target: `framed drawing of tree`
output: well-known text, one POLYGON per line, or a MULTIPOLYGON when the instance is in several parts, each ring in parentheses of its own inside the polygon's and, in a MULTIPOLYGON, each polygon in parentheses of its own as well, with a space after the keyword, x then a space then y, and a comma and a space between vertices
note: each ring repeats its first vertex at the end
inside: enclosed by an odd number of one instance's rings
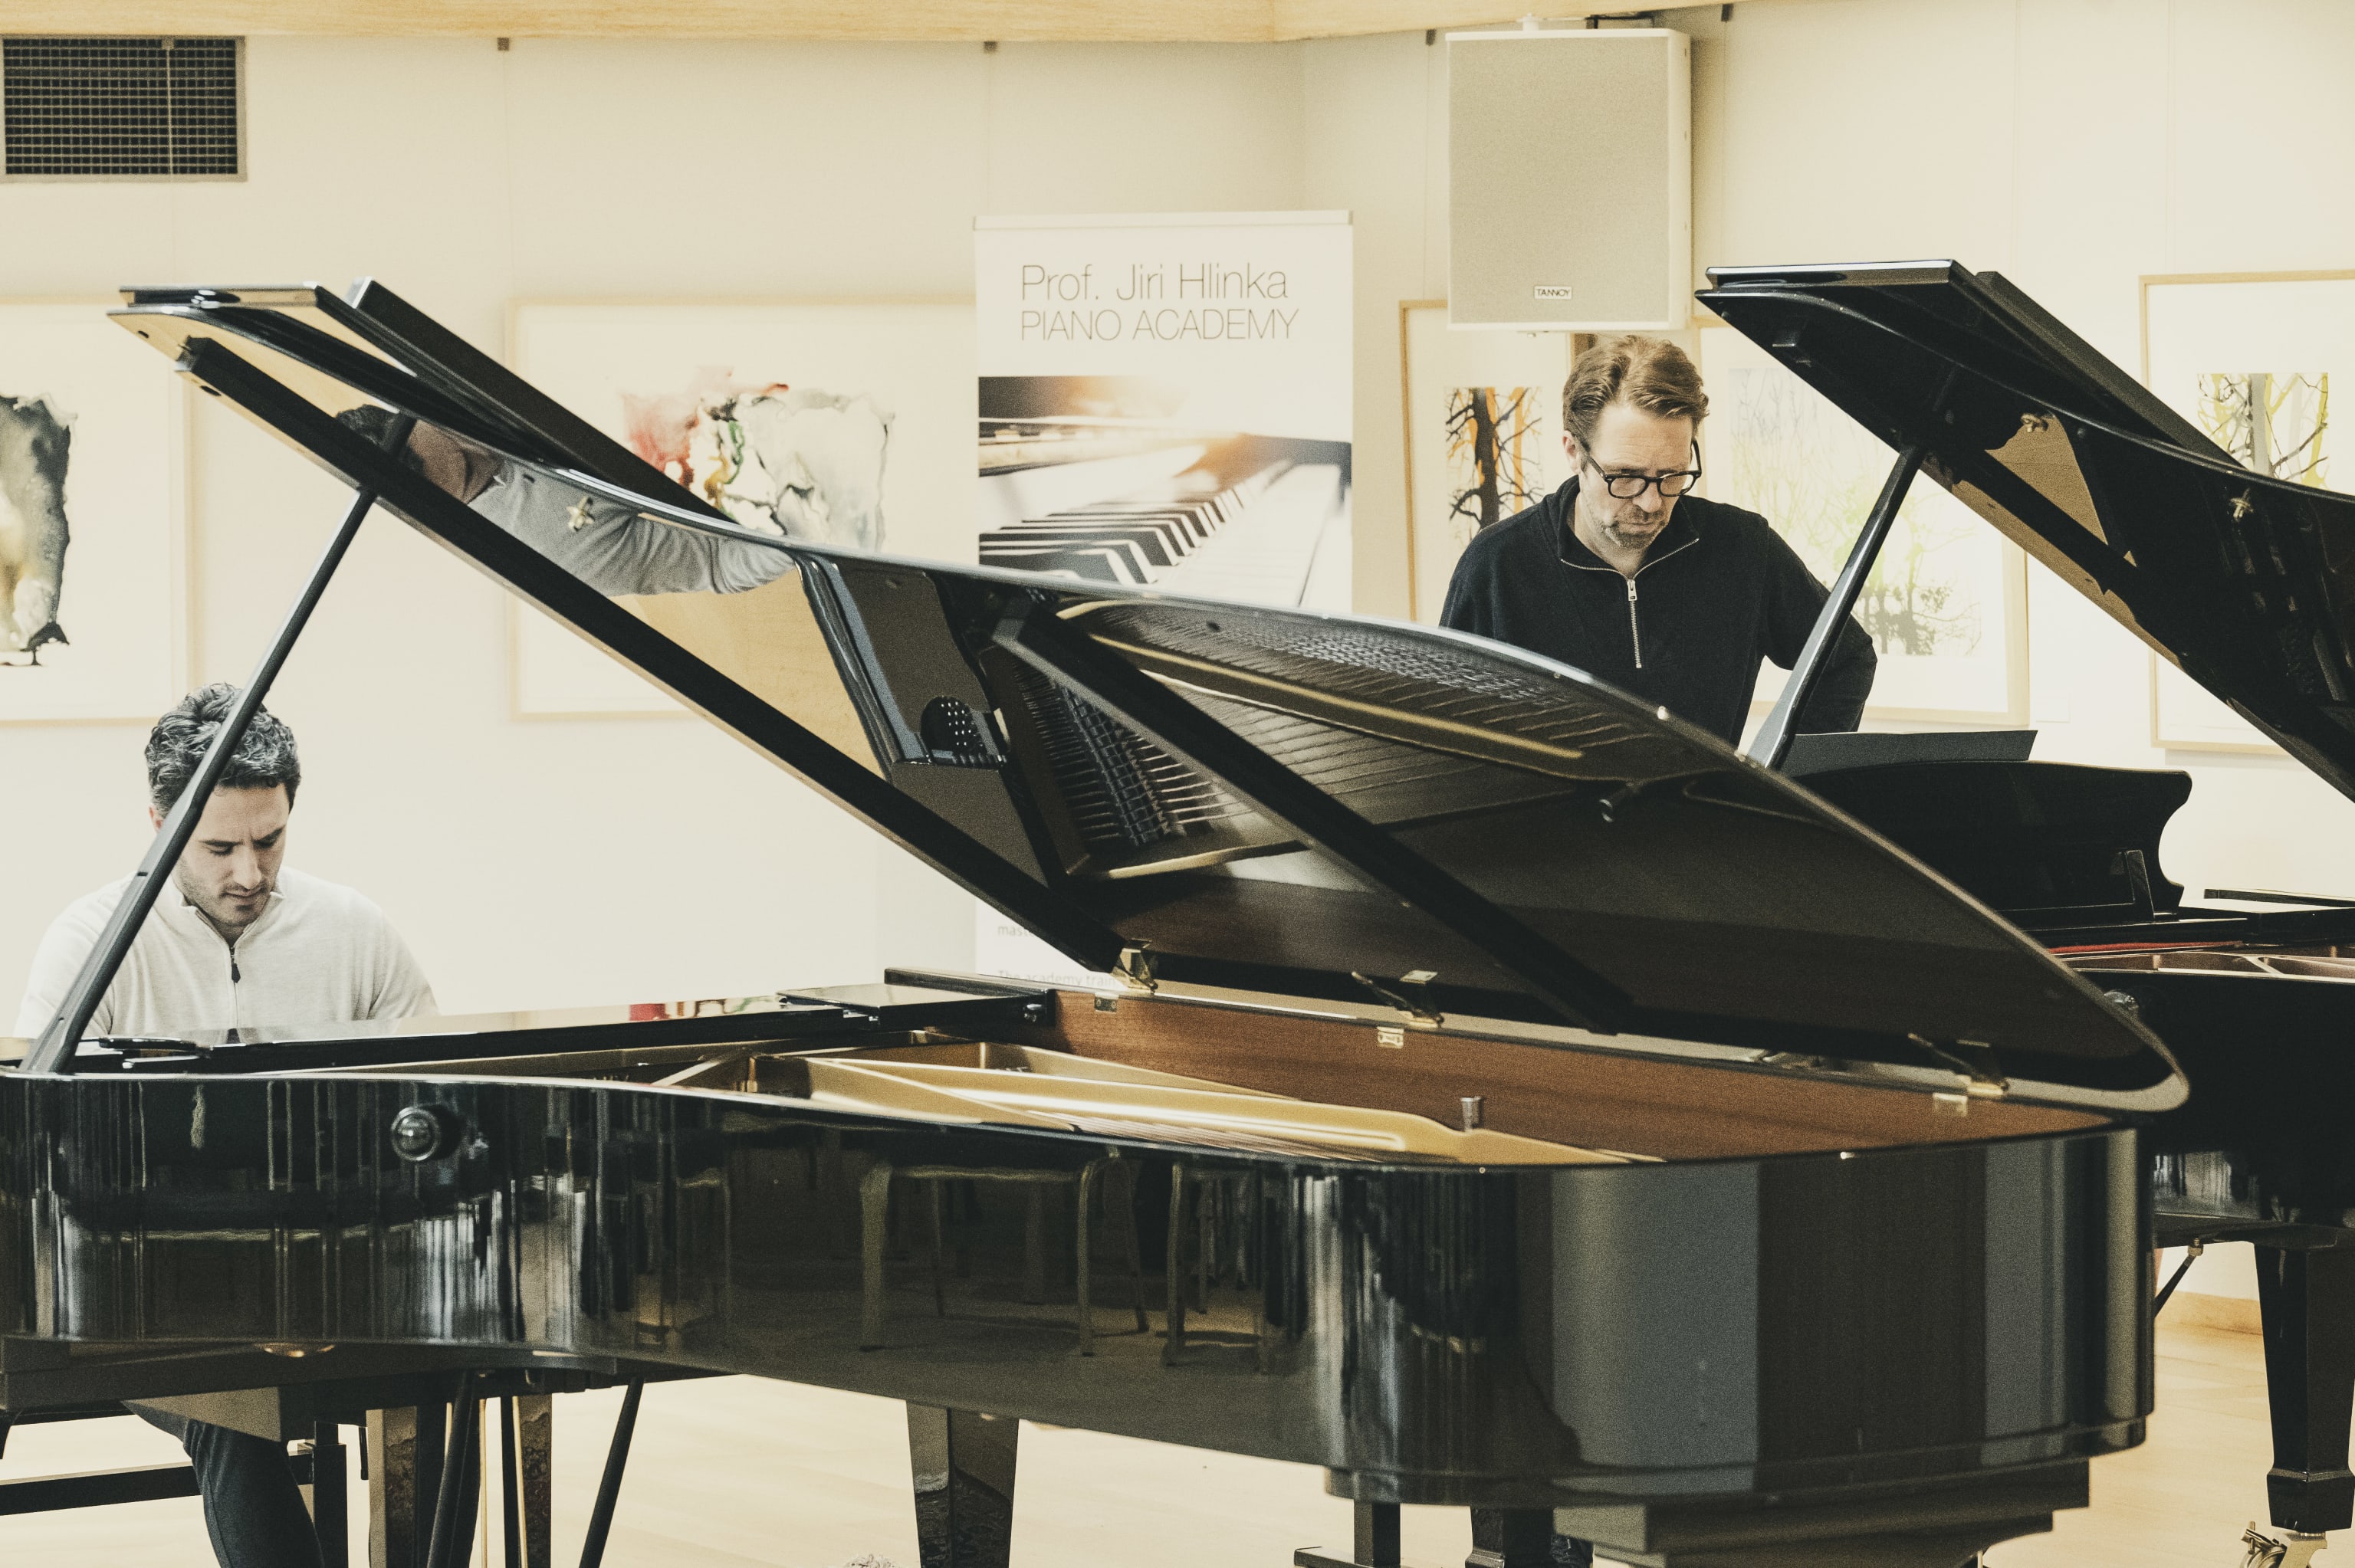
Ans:
MULTIPOLYGON (((2232 458, 2253 469, 2299 483, 2343 490, 2350 486, 2333 402, 2355 392, 2355 270, 2146 276, 2139 281, 2145 384, 2164 401, 2190 418, 2232 458)), ((2152 662, 2151 742, 2170 749, 2280 755, 2279 748, 2213 695, 2155 654, 2152 662)))
POLYGON ((1476 534, 1535 503, 1570 476, 1561 448, 1560 403, 1570 358, 1570 334, 1449 329, 1445 300, 1405 302, 1401 306, 1401 386, 1406 462, 1410 615, 1425 623, 1437 623, 1456 559, 1476 534))

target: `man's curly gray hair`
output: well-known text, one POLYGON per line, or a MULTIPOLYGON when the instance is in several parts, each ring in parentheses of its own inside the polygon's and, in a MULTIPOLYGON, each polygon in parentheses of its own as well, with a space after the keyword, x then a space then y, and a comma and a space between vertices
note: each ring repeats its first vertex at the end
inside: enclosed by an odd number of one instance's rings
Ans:
MULTIPOLYGON (((157 721, 145 746, 145 757, 152 802, 158 812, 168 811, 186 788, 239 695, 240 687, 218 681, 191 694, 157 721)), ((300 782, 301 769, 294 738, 289 727, 265 709, 257 709, 219 782, 218 788, 264 788, 283 784, 290 806, 300 782)))

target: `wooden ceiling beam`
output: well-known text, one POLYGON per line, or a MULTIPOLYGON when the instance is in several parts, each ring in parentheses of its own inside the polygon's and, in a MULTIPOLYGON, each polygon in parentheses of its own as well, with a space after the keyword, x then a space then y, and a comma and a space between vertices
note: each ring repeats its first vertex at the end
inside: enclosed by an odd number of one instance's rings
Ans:
POLYGON ((1092 41, 1261 43, 1487 25, 1514 20, 1535 0, 935 0, 894 5, 860 0, 113 0, 101 8, 85 0, 12 0, 0 14, 0 29, 13 35, 197 36, 282 34, 366 37, 652 37, 888 42, 1092 41))

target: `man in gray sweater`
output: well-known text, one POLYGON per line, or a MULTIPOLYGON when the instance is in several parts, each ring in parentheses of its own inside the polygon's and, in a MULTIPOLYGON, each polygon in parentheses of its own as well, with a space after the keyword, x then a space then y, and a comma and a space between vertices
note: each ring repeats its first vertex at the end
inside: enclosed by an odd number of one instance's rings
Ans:
MULTIPOLYGON (((355 891, 284 867, 289 819, 302 773, 292 731, 266 710, 257 712, 199 820, 192 840, 101 1000, 91 1026, 101 1034, 163 1036, 432 1014, 435 1001, 421 969, 380 909, 355 891)), ((318 1546, 282 1444, 136 1405, 137 1414, 181 1439, 198 1478, 211 1544, 223 1568, 319 1568, 318 1546)), ((127 877, 75 902, 52 924, 37 949, 15 1033, 36 1038, 60 1012, 72 981, 125 889, 127 877)), ((190 695, 155 724, 145 750, 152 820, 158 825, 186 789, 237 696, 236 687, 218 683, 190 695)))

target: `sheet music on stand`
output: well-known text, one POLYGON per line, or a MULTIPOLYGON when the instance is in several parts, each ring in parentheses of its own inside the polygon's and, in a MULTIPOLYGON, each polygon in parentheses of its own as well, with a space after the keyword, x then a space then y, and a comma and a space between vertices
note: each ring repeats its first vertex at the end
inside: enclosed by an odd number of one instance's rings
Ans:
POLYGON ((1792 779, 1838 769, 1910 762, 2016 762, 2028 760, 2038 731, 2031 729, 1960 732, 1803 734, 1794 736, 1781 771, 1792 779))

